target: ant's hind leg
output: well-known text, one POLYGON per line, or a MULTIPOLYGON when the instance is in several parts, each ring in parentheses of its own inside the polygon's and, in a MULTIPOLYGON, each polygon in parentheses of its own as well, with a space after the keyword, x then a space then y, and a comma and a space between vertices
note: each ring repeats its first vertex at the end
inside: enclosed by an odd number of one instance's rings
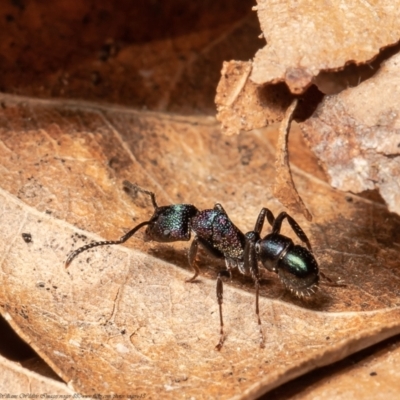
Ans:
POLYGON ((281 212, 275 220, 272 231, 273 234, 279 234, 283 220, 286 218, 292 229, 301 241, 306 244, 307 248, 312 252, 312 248, 308 238, 304 231, 302 229, 297 223, 290 215, 285 212, 281 212))
POLYGON ((263 334, 260 316, 259 309, 259 285, 260 287, 259 279, 256 279, 255 281, 256 297, 256 314, 258 321, 259 330, 260 340, 260 348, 264 348, 265 346, 264 334, 263 334))

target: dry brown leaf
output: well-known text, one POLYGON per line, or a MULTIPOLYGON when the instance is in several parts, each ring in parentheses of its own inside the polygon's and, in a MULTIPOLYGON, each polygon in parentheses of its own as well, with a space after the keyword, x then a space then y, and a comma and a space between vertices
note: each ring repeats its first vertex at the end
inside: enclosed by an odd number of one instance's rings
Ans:
POLYGON ((308 374, 276 389, 266 395, 265 400, 304 400, 323 399, 348 400, 371 399, 377 400, 397 399, 400 388, 400 374, 398 366, 400 361, 400 337, 397 336, 362 351, 353 356, 327 367, 322 368, 315 374, 308 374))
POLYGON ((23 367, 18 363, 10 361, 0 356, 0 393, 3 398, 13 398, 8 396, 18 396, 15 398, 29 398, 23 395, 37 395, 37 398, 45 398, 45 394, 53 395, 53 398, 71 398, 75 393, 64 384, 42 376, 23 367))
MULTIPOLYGON (((121 190, 122 179, 134 180, 156 191, 160 202, 191 201, 204 209, 221 200, 236 223, 245 230, 252 228, 261 205, 267 205, 277 212, 282 208, 272 197, 275 129, 247 134, 242 138, 222 140, 214 119, 171 117, 74 102, 67 103, 29 101, 25 104, 3 96, 5 111, 1 126, 6 127, 0 149, 2 209, 7 221, 3 226, 0 303, 8 307, 13 326, 40 352, 59 374, 85 392, 92 392, 119 375, 113 385, 135 383, 155 392, 185 386, 185 390, 168 392, 171 397, 185 396, 194 381, 203 386, 201 394, 211 396, 227 383, 226 392, 263 391, 314 367, 313 360, 324 364, 354 350, 341 341, 342 331, 327 348, 322 336, 329 326, 318 332, 319 322, 330 311, 370 309, 375 319, 381 309, 376 336, 372 326, 366 329, 365 315, 353 314, 346 317, 359 323, 356 328, 345 326, 348 333, 359 332, 352 345, 357 348, 390 334, 389 315, 397 331, 395 311, 395 260, 398 250, 397 218, 382 226, 380 220, 391 218, 380 205, 353 196, 354 206, 323 185, 325 175, 306 154, 300 136, 291 135, 290 155, 295 182, 311 211, 318 210, 316 224, 310 225, 300 217, 294 216, 311 237, 324 271, 331 268, 335 279, 341 274, 356 283, 348 290, 327 288, 310 305, 289 296, 275 278, 267 275, 263 285, 263 324, 270 341, 264 353, 259 353, 253 310, 254 294, 251 282, 237 279, 225 288, 228 337, 221 356, 212 350, 218 335, 218 321, 215 304, 215 275, 221 264, 201 254, 202 276, 195 288, 181 284, 186 274, 188 242, 173 245, 143 244, 140 234, 125 245, 135 250, 111 249, 114 260, 105 248, 80 256, 67 273, 61 266, 72 244, 69 234, 77 230, 63 221, 113 239, 153 212, 149 203, 140 198, 135 204, 121 190), (156 300, 165 295, 165 283, 186 293, 177 317, 175 311, 160 326, 172 327, 161 335, 177 332, 172 350, 156 354, 162 343, 146 347, 145 339, 154 339, 159 328, 157 317, 166 310, 156 300), (128 265, 115 260, 121 254, 130 261, 137 251, 143 252, 129 264, 138 265, 141 254, 145 271, 166 270, 160 285, 150 286, 149 294, 127 275, 128 265), (127 337, 132 332, 141 337, 146 329, 150 332, 141 343, 152 356, 139 364, 131 364, 134 341, 127 337), (146 298, 149 326, 136 330, 141 311, 131 297, 146 298), (24 226, 34 232, 32 243, 20 243, 24 226), (376 261, 377 281, 370 285, 368 265, 376 261), (147 385, 148 371, 154 364, 156 386, 147 385), (187 344, 173 363, 166 358, 187 344), (7 205, 20 205, 19 211, 8 214, 7 205), (280 343, 281 328, 288 328, 286 339, 280 343), (198 339, 190 323, 204 335, 198 339), (317 332, 317 341, 306 334, 317 332), (124 344, 131 350, 124 358, 124 344), (184 358, 177 375, 175 366, 184 358), (172 326, 178 317, 183 325, 172 326), (100 325, 111 315, 108 325, 100 325), (216 363, 222 367, 213 374, 216 363), (236 348, 245 344, 243 353, 236 348), (322 314, 313 315, 316 307, 322 314)), ((2 91, 45 97, 82 98, 191 114, 200 112, 213 113, 214 91, 223 59, 250 59, 258 46, 256 13, 245 14, 252 2, 227 0, 189 4, 181 0, 139 3, 133 7, 131 1, 114 1, 44 4, 34 0, 27 2, 16 1, 0 4, 1 46, 0 81, 2 91)), ((327 322, 341 316, 333 313, 327 322)), ((251 127, 250 113, 246 122, 251 127)))
POLYGON ((319 159, 330 178, 332 186, 344 191, 351 191, 355 193, 373 189, 379 189, 381 195, 391 211, 400 214, 400 118, 398 110, 400 109, 400 77, 399 73, 400 55, 395 55, 384 63, 381 68, 374 77, 354 88, 349 89, 334 96, 326 97, 315 114, 311 118, 300 125, 307 141, 319 159))
MULTIPOLYGON (((63 266, 68 251, 88 241, 82 234, 95 238, 94 232, 108 239, 115 239, 153 212, 146 202, 134 204, 121 189, 121 181, 128 179, 156 192, 160 204, 191 202, 203 209, 221 201, 235 223, 245 231, 252 229, 261 206, 269 206, 275 214, 283 209, 272 196, 274 150, 268 132, 259 131, 222 139, 214 119, 176 117, 74 103, 28 101, 2 96, 0 160, 2 175, 0 196, 2 205, 0 247, 2 255, 0 304, 2 312, 58 374, 76 390, 83 393, 144 394, 148 397, 176 398, 177 394, 199 398, 254 398, 272 388, 320 365, 328 364, 400 331, 398 255, 400 218, 393 217, 379 204, 355 196, 347 197, 330 189, 325 182, 302 170, 302 160, 293 159, 295 184, 314 217, 313 225, 297 214, 296 219, 309 235, 322 270, 333 279, 344 278, 347 288, 323 286, 313 301, 301 301, 287 293, 275 276, 265 274, 260 305, 267 348, 259 350, 257 325, 254 313, 254 292, 252 283, 237 277, 224 290, 224 305, 227 339, 221 353, 213 350, 218 338, 218 310, 215 294, 215 273, 222 265, 201 253, 202 275, 196 284, 183 282, 192 274, 187 265, 187 242, 168 245, 143 243, 141 233, 124 246, 101 248, 81 254, 66 271, 63 266), (25 243, 21 233, 30 233, 33 241, 25 243)), ((318 165, 309 162, 313 172, 318 165)))
POLYGON ((215 100, 218 112, 217 119, 221 122, 221 126, 223 133, 228 135, 237 134, 242 130, 248 131, 253 129, 266 127, 282 119, 287 108, 290 104, 292 97, 288 91, 281 85, 270 85, 263 87, 252 82, 249 78, 251 72, 252 66, 251 62, 231 61, 229 62, 224 62, 215 100))
POLYGON ((400 39, 400 27, 398 23, 400 16, 400 5, 398 1, 385 0, 371 4, 370 2, 336 1, 328 3, 322 0, 314 1, 299 1, 295 3, 286 1, 257 0, 256 10, 267 45, 256 53, 253 63, 253 68, 250 79, 258 84, 273 83, 285 81, 292 93, 302 93, 322 70, 335 70, 342 69, 347 63, 352 62, 359 64, 367 62, 376 57, 381 49, 394 44, 400 39))

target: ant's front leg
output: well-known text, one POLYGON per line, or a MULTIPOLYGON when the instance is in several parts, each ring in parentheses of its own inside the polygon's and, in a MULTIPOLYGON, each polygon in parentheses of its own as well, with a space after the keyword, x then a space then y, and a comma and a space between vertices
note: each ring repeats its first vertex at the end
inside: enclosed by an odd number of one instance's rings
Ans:
POLYGON ((272 226, 272 233, 275 234, 279 234, 283 220, 286 218, 288 221, 292 229, 301 241, 306 244, 306 245, 310 252, 312 252, 312 248, 308 238, 305 233, 297 223, 290 215, 285 212, 281 212, 275 220, 272 226))
POLYGON ((219 342, 216 346, 216 350, 220 351, 223 345, 225 338, 223 326, 224 326, 223 321, 222 307, 223 299, 223 284, 222 277, 224 277, 231 278, 231 274, 230 270, 223 270, 218 273, 217 280, 216 291, 219 308, 220 324, 220 338, 219 342))
MULTIPOLYGON (((217 258, 223 258, 223 254, 219 250, 215 248, 207 241, 197 234, 196 234, 192 242, 189 250, 188 257, 189 265, 193 268, 195 272, 194 276, 186 280, 186 282, 193 282, 199 274, 200 270, 196 263, 196 257, 198 250, 200 244, 208 253, 217 258)), ((189 238, 190 240, 190 235, 189 238)))
POLYGON ((196 235, 191 244, 189 251, 188 260, 189 258, 189 265, 195 270, 195 274, 190 279, 186 279, 186 282, 193 282, 199 274, 200 271, 198 266, 196 264, 196 256, 198 248, 199 239, 198 239, 197 235, 196 235))

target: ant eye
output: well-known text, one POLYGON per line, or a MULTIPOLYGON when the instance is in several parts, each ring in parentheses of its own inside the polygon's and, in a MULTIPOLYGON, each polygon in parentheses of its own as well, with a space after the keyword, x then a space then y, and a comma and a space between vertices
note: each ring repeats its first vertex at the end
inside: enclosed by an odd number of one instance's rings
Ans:
POLYGON ((259 253, 260 251, 260 244, 258 243, 256 243, 255 248, 256 253, 259 253))

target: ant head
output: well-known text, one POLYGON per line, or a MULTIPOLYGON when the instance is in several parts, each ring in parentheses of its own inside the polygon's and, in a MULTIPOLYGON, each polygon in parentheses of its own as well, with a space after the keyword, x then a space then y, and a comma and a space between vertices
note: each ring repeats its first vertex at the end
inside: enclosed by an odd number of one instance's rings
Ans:
POLYGON ((145 232, 145 241, 169 242, 190 240, 191 220, 198 211, 194 206, 186 204, 179 204, 175 205, 157 207, 153 215, 150 220, 145 232))

